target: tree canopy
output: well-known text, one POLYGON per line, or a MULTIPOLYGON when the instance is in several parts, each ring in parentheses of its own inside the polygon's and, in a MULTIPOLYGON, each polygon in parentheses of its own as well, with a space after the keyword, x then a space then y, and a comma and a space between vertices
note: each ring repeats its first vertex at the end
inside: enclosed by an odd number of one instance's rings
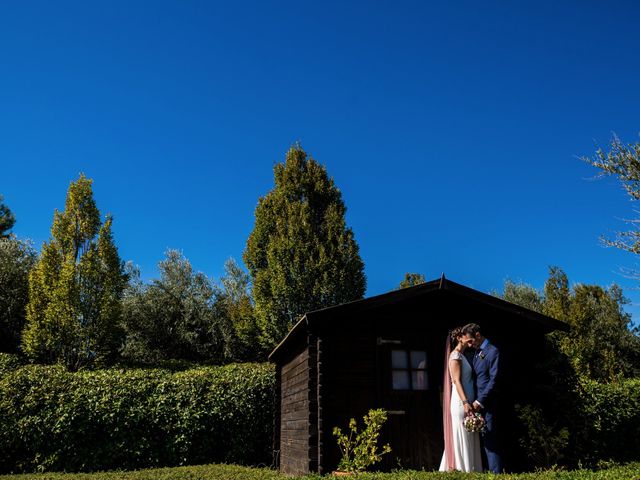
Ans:
POLYGON ((124 358, 135 362, 150 363, 165 360, 183 360, 217 362, 221 359, 222 344, 221 337, 212 308, 214 291, 211 282, 207 276, 194 270, 188 259, 179 251, 171 249, 166 252, 166 258, 158 264, 161 278, 153 280, 150 284, 142 284, 137 273, 126 293, 124 301, 124 324, 127 338, 123 353, 124 358))
POLYGON ((15 222, 15 217, 9 208, 3 202, 4 198, 0 193, 0 238, 7 237, 10 229, 14 226, 15 222))
POLYGON ((561 352, 569 358, 577 373, 584 377, 602 381, 610 381, 620 376, 640 376, 640 338, 638 330, 631 324, 631 316, 623 310, 628 301, 624 298, 621 288, 615 284, 607 288, 595 285, 577 284, 570 288, 567 274, 559 267, 551 267, 543 292, 523 283, 506 282, 501 297, 508 301, 547 315, 567 323, 572 327, 570 333, 556 332, 552 335, 561 352))
POLYGON ((399 283, 399 289, 410 287, 421 284, 426 282, 424 275, 419 273, 405 273, 404 279, 399 283))
POLYGON ((276 164, 274 168, 275 187, 267 194, 259 199, 255 212, 255 223, 246 245, 244 259, 252 279, 255 307, 263 343, 269 348, 279 342, 301 315, 309 311, 362 298, 366 287, 364 268, 352 230, 346 226, 345 215, 346 210, 341 193, 327 173, 325 167, 309 157, 300 146, 296 145, 287 152, 284 163, 276 164))
POLYGON ((9 352, 17 351, 20 343, 21 333, 24 326, 26 314, 26 306, 28 302, 28 276, 36 261, 37 257, 36 253, 29 242, 19 240, 12 236, 4 238, 0 237, 0 351, 9 352))
POLYGON ((260 331, 257 324, 255 310, 251 296, 250 277, 232 257, 225 264, 225 273, 216 289, 215 298, 215 309, 224 340, 224 356, 226 361, 248 361, 264 359, 266 353, 259 341, 260 331))
POLYGON ((22 340, 23 351, 33 360, 49 363, 60 362, 72 370, 95 363, 113 360, 121 343, 120 318, 122 293, 127 280, 123 263, 120 259, 112 235, 112 218, 108 216, 103 224, 93 197, 92 181, 81 174, 76 182, 71 182, 67 194, 64 212, 55 211, 50 240, 43 244, 41 256, 29 275, 29 302, 27 308, 27 321, 22 340))

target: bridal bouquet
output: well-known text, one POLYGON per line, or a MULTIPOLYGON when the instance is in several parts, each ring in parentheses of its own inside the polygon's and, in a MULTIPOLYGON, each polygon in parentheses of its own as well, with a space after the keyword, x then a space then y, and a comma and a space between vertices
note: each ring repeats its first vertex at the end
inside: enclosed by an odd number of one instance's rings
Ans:
POLYGON ((483 433, 486 429, 486 421, 480 413, 476 412, 471 412, 466 415, 463 421, 464 428, 469 432, 476 433, 474 432, 483 433))

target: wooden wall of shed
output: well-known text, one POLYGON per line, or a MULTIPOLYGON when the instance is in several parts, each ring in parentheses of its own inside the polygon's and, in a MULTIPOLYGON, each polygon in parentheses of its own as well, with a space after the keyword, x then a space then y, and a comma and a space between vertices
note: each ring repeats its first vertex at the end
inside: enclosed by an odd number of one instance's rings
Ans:
POLYGON ((321 426, 319 434, 320 450, 318 473, 329 473, 337 468, 340 455, 335 438, 332 433, 333 427, 340 426, 343 432, 348 430, 348 422, 351 417, 358 418, 361 424, 363 414, 377 406, 376 353, 375 336, 354 330, 352 325, 344 325, 339 332, 328 332, 322 338, 321 356, 322 360, 320 368, 321 380, 320 384, 321 398, 321 426))
POLYGON ((307 343, 297 350, 288 361, 284 361, 278 372, 279 382, 279 468, 284 473, 294 475, 301 475, 317 469, 317 442, 315 435, 317 424, 317 412, 315 396, 316 388, 315 372, 316 350, 315 346, 307 343))

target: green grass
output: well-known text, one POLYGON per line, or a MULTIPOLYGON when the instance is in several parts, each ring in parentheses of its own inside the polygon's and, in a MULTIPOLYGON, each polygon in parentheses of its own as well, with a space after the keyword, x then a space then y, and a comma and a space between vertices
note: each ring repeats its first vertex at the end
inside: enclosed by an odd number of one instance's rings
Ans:
MULTIPOLYGON (((64 473, 53 473, 10 475, 0 475, 0 480, 114 480, 118 479, 129 480, 293 480, 293 477, 284 476, 273 470, 243 467, 234 465, 213 464, 207 465, 128 471, 118 471, 68 474, 64 473)), ((400 471, 392 473, 375 473, 359 475, 357 480, 517 480, 640 480, 640 462, 594 471, 587 470, 567 471, 550 471, 522 474, 509 474, 499 475, 407 471, 400 471)), ((309 480, 320 479, 316 474, 302 478, 309 480)))

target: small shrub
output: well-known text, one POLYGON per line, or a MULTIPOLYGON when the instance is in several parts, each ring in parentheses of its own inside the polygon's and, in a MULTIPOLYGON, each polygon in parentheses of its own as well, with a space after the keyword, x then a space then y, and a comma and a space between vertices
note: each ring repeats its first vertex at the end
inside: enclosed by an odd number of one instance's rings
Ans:
POLYGON ((382 450, 378 450, 377 442, 380 431, 387 418, 387 412, 383 409, 372 409, 363 417, 365 428, 360 432, 358 432, 356 419, 352 418, 349 423, 349 434, 343 434, 339 427, 335 427, 332 434, 337 437, 337 442, 341 452, 342 456, 338 466, 338 470, 349 472, 363 472, 370 466, 380 461, 382 456, 387 453, 391 452, 391 447, 387 444, 382 447, 382 450))
POLYGON ((516 405, 516 411, 519 419, 525 427, 525 433, 520 439, 520 443, 535 468, 550 468, 559 465, 564 457, 569 441, 569 431, 566 427, 562 428, 554 428, 546 423, 541 408, 530 405, 526 405, 522 406, 516 405))

